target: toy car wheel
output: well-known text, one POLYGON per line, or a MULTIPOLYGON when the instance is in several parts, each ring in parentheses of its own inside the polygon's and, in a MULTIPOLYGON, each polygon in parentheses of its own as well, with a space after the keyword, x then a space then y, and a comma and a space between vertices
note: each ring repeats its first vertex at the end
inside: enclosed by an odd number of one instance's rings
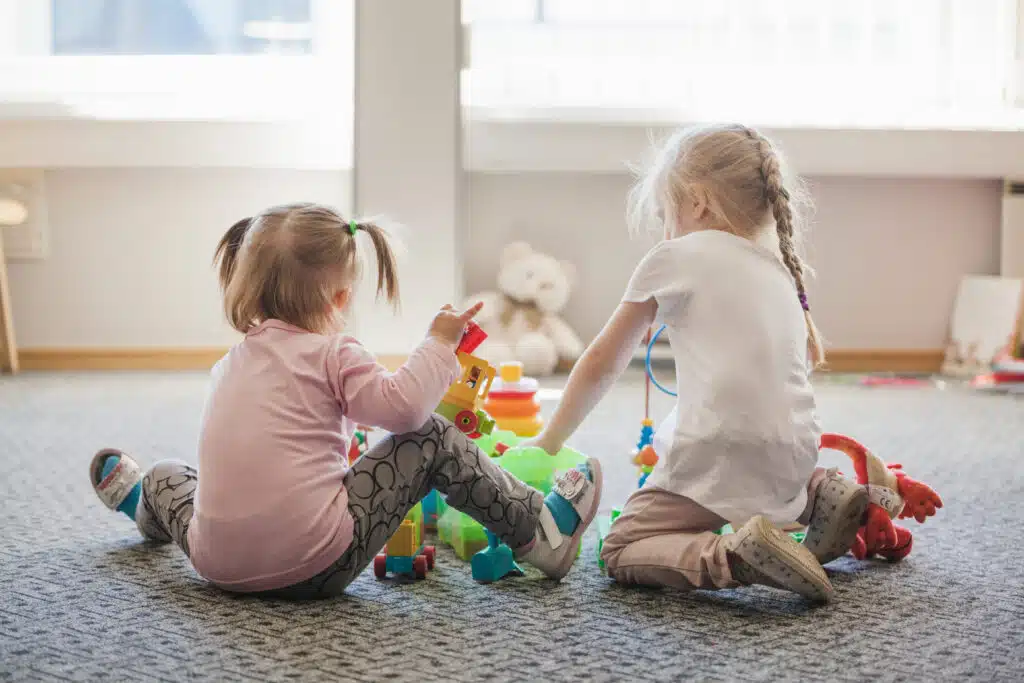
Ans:
POLYGON ((386 561, 386 556, 383 554, 379 554, 374 559, 374 573, 377 578, 381 579, 385 578, 387 574, 386 561))
POLYGON ((416 578, 420 579, 425 578, 428 570, 428 559, 423 555, 413 558, 413 570, 416 578))
POLYGON ((425 546, 423 553, 427 560, 427 566, 431 571, 434 567, 435 561, 435 546, 425 546))
POLYGON ((456 415, 454 423, 459 430, 467 434, 470 434, 476 431, 479 423, 479 418, 474 411, 463 410, 456 415))

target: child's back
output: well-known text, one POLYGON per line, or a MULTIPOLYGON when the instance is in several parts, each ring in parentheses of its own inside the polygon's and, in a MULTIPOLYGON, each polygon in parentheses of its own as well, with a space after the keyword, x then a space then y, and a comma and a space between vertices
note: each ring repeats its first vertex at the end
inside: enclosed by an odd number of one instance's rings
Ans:
POLYGON ((797 519, 806 504, 806 483, 816 465, 819 430, 807 368, 807 332, 803 312, 793 290, 792 278, 766 239, 763 245, 720 230, 703 230, 658 244, 642 262, 626 290, 624 301, 642 302, 657 297, 659 319, 666 324, 675 359, 678 393, 677 408, 659 428, 655 448, 661 459, 647 482, 696 500, 726 519, 743 521, 759 513, 781 523, 797 519))
POLYGON ((351 535, 352 519, 347 513, 347 493, 342 483, 346 468, 337 455, 343 452, 355 428, 340 409, 338 385, 330 380, 338 376, 339 352, 345 347, 333 338, 309 333, 273 319, 250 331, 213 369, 211 389, 201 425, 198 458, 202 474, 195 501, 195 516, 190 531, 191 558, 198 572, 220 585, 259 584, 287 585, 319 572, 340 555, 351 535), (311 554, 306 538, 326 539, 311 554))

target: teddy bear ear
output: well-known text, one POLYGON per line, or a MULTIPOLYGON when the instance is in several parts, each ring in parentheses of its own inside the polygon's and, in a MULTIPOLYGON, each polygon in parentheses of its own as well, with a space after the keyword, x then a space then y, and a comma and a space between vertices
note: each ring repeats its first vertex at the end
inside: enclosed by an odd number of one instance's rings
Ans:
POLYGON ((571 287, 576 284, 577 271, 576 267, 573 263, 566 261, 560 261, 559 264, 571 287))
POLYGON ((528 256, 534 252, 532 248, 527 242, 518 241, 507 244, 502 252, 501 259, 501 265, 505 266, 528 256))

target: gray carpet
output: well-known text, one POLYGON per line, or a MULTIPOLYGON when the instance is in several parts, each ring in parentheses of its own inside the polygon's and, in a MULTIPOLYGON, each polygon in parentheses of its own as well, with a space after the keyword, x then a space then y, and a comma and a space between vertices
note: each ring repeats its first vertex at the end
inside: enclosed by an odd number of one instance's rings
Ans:
MULTIPOLYGON (((843 558, 830 567, 838 598, 833 605, 813 609, 794 596, 764 588, 694 594, 612 586, 596 569, 591 538, 581 561, 557 587, 534 575, 489 586, 474 585, 467 567, 448 553, 440 554, 437 569, 422 583, 379 582, 365 573, 343 599, 315 604, 293 604, 225 595, 199 581, 176 548, 143 545, 130 521, 101 507, 86 480, 87 460, 99 446, 115 445, 136 453, 144 463, 163 457, 192 457, 206 378, 188 374, 25 375, 0 381, 0 680, 660 680, 1024 680, 1024 593, 1021 518, 1024 493, 1024 400, 973 395, 964 390, 870 389, 834 384, 821 385, 820 404, 829 428, 854 435, 939 490, 947 506, 924 526, 911 523, 916 542, 912 556, 898 566, 843 558)), ((638 372, 621 384, 584 427, 575 445, 602 458, 606 469, 608 506, 619 503, 636 484, 625 455, 638 431, 642 399, 638 372)), ((668 404, 658 399, 659 416, 668 404)))

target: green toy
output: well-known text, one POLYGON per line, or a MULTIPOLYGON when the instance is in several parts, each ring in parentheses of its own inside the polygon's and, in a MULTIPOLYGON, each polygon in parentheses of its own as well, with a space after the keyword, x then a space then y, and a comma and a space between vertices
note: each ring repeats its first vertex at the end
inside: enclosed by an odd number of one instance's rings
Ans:
MULTIPOLYGON (((586 460, 585 456, 567 446, 553 456, 540 448, 516 448, 518 444, 525 440, 512 432, 495 429, 491 434, 484 434, 473 441, 483 452, 492 456, 494 462, 517 478, 546 495, 551 491, 557 473, 574 468, 586 460)), ((467 515, 448 506, 439 495, 437 511, 437 531, 440 541, 452 547, 459 559, 470 561, 474 554, 485 549, 489 546, 485 529, 481 524, 467 515)))

